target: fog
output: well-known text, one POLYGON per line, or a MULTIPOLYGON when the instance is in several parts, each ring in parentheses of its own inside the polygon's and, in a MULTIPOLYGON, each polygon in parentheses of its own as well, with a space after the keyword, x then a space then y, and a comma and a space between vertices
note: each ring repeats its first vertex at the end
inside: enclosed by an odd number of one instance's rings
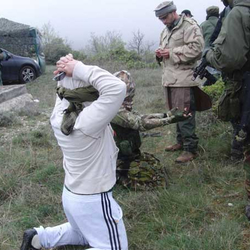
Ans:
MULTIPOLYGON (((85 47, 89 40, 92 33, 99 36, 104 34, 108 31, 115 31, 121 34, 124 41, 127 42, 133 37, 133 32, 139 31, 145 35, 145 41, 158 43, 160 33, 164 27, 162 23, 155 17, 154 8, 163 1, 155 0, 73 0, 69 1, 63 0, 7 0, 1 6, 1 17, 17 22, 27 24, 33 27, 42 28, 43 25, 50 23, 60 37, 66 38, 74 49, 80 49, 85 47)), ((225 6, 218 0, 209 0, 203 1, 197 0, 187 1, 183 0, 173 1, 177 7, 178 14, 184 9, 189 9, 192 13, 195 19, 199 24, 206 19, 206 8, 210 6, 215 5, 219 7, 221 12, 225 6)))

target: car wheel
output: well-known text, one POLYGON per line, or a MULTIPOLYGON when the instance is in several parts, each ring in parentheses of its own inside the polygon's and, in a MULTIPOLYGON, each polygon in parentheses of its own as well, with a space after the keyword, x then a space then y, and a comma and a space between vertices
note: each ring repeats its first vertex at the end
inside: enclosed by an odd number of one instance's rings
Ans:
POLYGON ((36 77, 36 72, 34 68, 30 66, 25 66, 20 70, 19 79, 21 83, 24 83, 33 81, 36 77))

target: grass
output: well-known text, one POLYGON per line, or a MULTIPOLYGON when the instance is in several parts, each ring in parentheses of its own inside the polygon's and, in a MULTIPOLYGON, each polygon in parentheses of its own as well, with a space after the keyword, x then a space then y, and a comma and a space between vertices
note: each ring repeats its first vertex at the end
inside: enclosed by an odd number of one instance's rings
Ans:
MULTIPOLYGON (((230 124, 219 122, 210 110, 197 115, 197 133, 200 139, 199 146, 199 157, 191 163, 181 165, 174 162, 179 153, 168 153, 163 150, 166 145, 175 141, 175 125, 158 128, 151 132, 161 132, 162 137, 149 137, 143 138, 142 150, 154 154, 167 167, 169 174, 169 185, 167 189, 162 188, 149 191, 130 191, 117 185, 113 193, 123 209, 125 222, 127 230, 130 250, 245 250, 250 248, 249 237, 249 224, 244 215, 244 209, 246 202, 244 187, 244 173, 242 165, 232 163, 229 158, 231 136, 232 130, 230 124)), ((14 250, 19 249, 23 231, 28 228, 41 225, 46 226, 52 226, 65 222, 61 201, 61 194, 64 175, 62 167, 62 156, 49 125, 49 116, 52 110, 55 99, 55 90, 56 83, 51 80, 53 67, 48 65, 46 74, 31 83, 27 84, 28 92, 32 94, 34 98, 39 100, 39 114, 35 116, 24 114, 15 118, 11 115, 6 115, 4 123, 0 129, 0 250, 14 250)), ((161 69, 147 70, 130 70, 137 85, 134 109, 142 113, 165 112, 163 93, 161 85, 161 69)), ((57 248, 67 250, 76 250, 85 248, 72 246, 57 248)))

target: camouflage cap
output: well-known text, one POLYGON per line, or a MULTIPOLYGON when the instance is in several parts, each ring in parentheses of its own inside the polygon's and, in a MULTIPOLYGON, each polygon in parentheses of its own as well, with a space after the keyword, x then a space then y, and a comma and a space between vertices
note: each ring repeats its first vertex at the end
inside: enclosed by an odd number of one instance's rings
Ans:
POLYGON ((125 70, 122 70, 115 73, 113 74, 120 79, 124 82, 125 82, 127 87, 126 96, 123 102, 122 106, 127 110, 132 110, 133 100, 133 98, 135 94, 135 84, 132 77, 131 76, 129 72, 125 70))
POLYGON ((210 16, 215 15, 219 15, 219 7, 215 6, 211 6, 207 8, 206 11, 207 15, 210 16))
POLYGON ((154 9, 156 17, 161 17, 167 15, 167 14, 177 10, 176 5, 174 5, 173 1, 167 1, 163 2, 157 6, 155 10, 154 9))

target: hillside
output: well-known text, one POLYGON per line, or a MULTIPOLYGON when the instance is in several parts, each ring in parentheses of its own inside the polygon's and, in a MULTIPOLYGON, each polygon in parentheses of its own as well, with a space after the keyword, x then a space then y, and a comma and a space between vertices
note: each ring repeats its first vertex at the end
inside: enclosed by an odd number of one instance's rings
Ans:
MULTIPOLYGON (((197 133, 200 139, 199 150, 199 157, 190 163, 181 165, 174 162, 179 153, 166 153, 163 148, 174 141, 175 124, 150 131, 162 133, 160 137, 146 137, 142 139, 142 150, 154 154, 168 170, 168 185, 166 189, 160 188, 148 191, 135 191, 116 186, 114 190, 114 195, 123 209, 124 219, 128 234, 129 250, 245 250, 250 248, 249 237, 249 224, 244 215, 244 209, 246 202, 244 186, 244 173, 242 164, 232 163, 229 158, 231 135, 231 124, 218 121, 210 110, 197 115, 197 133)), ((10 121, 0 128, 0 250, 16 250, 20 247, 23 231, 28 228, 41 225, 46 226, 56 225, 65 221, 61 201, 61 195, 63 182, 62 155, 50 128, 49 117, 54 104, 56 83, 52 81, 52 72, 54 67, 48 66, 46 74, 31 83, 27 84, 28 91, 39 101, 39 108, 40 114, 35 115, 23 112, 17 115, 9 114, 10 121)), ((134 109, 142 113, 165 112, 160 69, 142 69, 130 71, 136 83, 136 92, 134 109)), ((66 250, 81 249, 85 248, 72 246, 60 248, 66 250)))

